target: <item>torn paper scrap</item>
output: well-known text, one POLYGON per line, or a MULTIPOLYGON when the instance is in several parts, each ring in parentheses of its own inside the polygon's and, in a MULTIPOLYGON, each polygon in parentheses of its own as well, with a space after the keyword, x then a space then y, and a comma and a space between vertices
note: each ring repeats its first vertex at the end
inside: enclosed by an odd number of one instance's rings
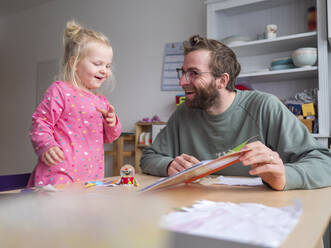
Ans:
POLYGON ((280 208, 269 207, 262 204, 252 203, 245 203, 237 204, 229 202, 217 202, 201 200, 189 208, 183 207, 180 211, 172 212, 162 217, 160 226, 171 231, 219 239, 236 243, 243 243, 255 245, 259 247, 276 247, 280 246, 287 236, 293 229, 297 223, 302 212, 301 200, 296 200, 293 205, 280 208))

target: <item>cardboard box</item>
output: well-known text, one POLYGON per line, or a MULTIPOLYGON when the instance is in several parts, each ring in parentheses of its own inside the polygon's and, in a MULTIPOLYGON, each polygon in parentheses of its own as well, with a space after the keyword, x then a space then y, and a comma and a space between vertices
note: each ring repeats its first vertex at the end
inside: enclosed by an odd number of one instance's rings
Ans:
POLYGON ((306 126, 310 133, 312 133, 313 127, 313 125, 314 119, 300 119, 301 122, 306 126))

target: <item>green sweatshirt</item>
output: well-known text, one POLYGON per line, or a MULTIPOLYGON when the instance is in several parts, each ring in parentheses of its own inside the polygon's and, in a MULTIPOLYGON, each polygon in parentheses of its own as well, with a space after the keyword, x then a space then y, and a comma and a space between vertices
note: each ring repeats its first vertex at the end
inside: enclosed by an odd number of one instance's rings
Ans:
MULTIPOLYGON (((284 190, 295 189, 309 189, 331 186, 331 153, 327 148, 323 148, 317 140, 309 133, 307 129, 275 96, 257 91, 238 91, 233 103, 225 112, 219 115, 209 115, 206 111, 188 108, 182 103, 170 118, 166 126, 157 136, 151 147, 145 148, 140 163, 144 173, 160 176, 168 176, 167 171, 170 162, 177 156, 183 153, 194 156, 199 160, 208 160, 216 158, 218 153, 226 151, 242 143, 251 137, 257 136, 259 140, 273 151, 277 151, 283 161, 286 171, 286 184, 284 190)), ((238 163, 217 172, 222 175, 235 176, 249 176, 250 167, 238 163)))

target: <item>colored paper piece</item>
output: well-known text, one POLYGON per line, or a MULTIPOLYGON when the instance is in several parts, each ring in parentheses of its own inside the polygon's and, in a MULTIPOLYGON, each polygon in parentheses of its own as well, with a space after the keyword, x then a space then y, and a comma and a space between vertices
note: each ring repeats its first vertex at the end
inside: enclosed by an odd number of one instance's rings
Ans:
POLYGON ((111 186, 109 187, 117 186, 119 181, 117 180, 105 180, 101 181, 89 181, 85 182, 85 186, 83 187, 88 188, 96 186, 106 186, 104 187, 111 186))

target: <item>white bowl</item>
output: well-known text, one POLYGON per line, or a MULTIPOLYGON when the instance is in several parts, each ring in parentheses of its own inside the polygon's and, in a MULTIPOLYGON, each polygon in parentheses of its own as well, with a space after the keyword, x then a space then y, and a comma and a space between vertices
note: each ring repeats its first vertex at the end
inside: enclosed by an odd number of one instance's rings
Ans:
POLYGON ((317 60, 317 49, 312 47, 306 47, 304 48, 300 48, 295 50, 292 54, 293 63, 298 67, 310 67, 316 64, 317 60))

